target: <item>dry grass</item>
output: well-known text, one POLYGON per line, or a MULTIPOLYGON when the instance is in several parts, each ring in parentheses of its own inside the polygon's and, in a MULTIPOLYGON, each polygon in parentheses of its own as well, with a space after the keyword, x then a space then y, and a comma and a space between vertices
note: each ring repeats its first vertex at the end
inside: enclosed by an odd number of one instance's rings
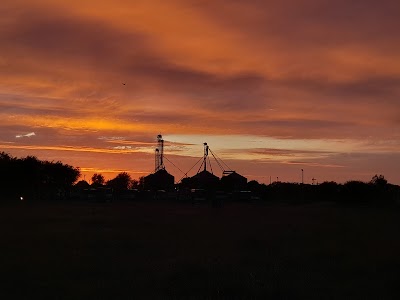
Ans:
POLYGON ((56 299, 262 299, 270 298, 289 299, 305 298, 326 299, 390 299, 399 297, 400 259, 400 211, 396 209, 363 207, 349 207, 321 204, 290 206, 251 204, 228 204, 221 208, 170 203, 131 203, 106 204, 70 203, 37 204, 21 203, 0 207, 0 228, 1 250, 0 267, 2 278, 1 299, 32 299, 38 297, 56 299))

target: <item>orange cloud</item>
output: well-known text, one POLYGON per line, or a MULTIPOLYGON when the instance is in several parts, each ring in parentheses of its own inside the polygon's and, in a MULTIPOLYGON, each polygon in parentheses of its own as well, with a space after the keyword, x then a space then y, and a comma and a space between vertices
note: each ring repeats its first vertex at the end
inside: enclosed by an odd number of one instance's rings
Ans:
MULTIPOLYGON (((0 141, 7 146, 22 132, 36 132, 35 140, 28 145, 16 144, 12 151, 46 151, 47 155, 61 150, 82 155, 82 160, 90 161, 90 154, 108 155, 114 151, 149 151, 155 134, 225 136, 234 140, 236 136, 254 136, 294 141, 305 140, 342 140, 351 145, 354 141, 365 142, 356 151, 369 157, 375 153, 383 167, 370 168, 365 158, 362 165, 343 157, 340 146, 335 144, 331 150, 340 155, 323 159, 328 161, 309 161, 309 165, 355 165, 345 170, 355 175, 388 171, 400 183, 389 159, 398 159, 392 155, 400 149, 395 141, 399 139, 400 47, 397 30, 400 26, 398 1, 365 2, 303 0, 265 1, 222 1, 172 0, 167 2, 159 0, 144 1, 56 1, 48 0, 26 1, 3 0, 0 9, 0 114, 0 141), (125 140, 98 140, 102 136, 123 136, 125 140)), ((252 164, 252 156, 245 159, 254 169, 246 172, 255 176, 262 171, 252 164)), ((124 157, 107 168, 118 170, 127 161, 124 157)), ((274 154, 283 169, 287 168, 287 158, 274 154)), ((242 163, 243 154, 236 153, 236 163, 247 169, 242 163)), ((186 155, 187 148, 175 148, 175 153, 186 155)), ((296 151, 304 154, 303 144, 299 142, 296 151)), ((146 169, 153 168, 151 159, 146 169)), ((232 154, 226 145, 225 152, 232 154)), ((249 146, 247 156, 253 150, 249 146)))

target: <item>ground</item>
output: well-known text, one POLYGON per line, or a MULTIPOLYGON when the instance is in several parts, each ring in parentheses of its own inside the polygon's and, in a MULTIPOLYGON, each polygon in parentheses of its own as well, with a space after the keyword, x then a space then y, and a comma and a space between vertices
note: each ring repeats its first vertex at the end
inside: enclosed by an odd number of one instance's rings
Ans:
POLYGON ((129 202, 117 203, 32 203, 21 201, 17 203, 0 206, 0 249, 1 299, 31 299, 39 297, 46 299, 298 299, 397 299, 400 294, 400 209, 359 206, 340 206, 330 203, 294 205, 227 203, 221 208, 190 204, 129 202))

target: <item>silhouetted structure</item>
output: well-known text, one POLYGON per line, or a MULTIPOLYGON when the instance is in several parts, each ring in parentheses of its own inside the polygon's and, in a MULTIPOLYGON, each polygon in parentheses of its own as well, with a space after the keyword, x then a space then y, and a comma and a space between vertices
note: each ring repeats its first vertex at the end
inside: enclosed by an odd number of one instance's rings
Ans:
MULTIPOLYGON (((108 201, 122 199, 148 198, 163 199, 175 199, 210 200, 216 203, 220 200, 236 199, 241 200, 253 199, 289 203, 304 203, 318 201, 332 201, 338 203, 385 205, 400 204, 400 187, 389 183, 382 175, 375 175, 370 182, 354 181, 349 181, 343 184, 332 182, 324 182, 320 184, 304 184, 284 182, 276 182, 269 185, 261 184, 254 180, 247 183, 247 178, 231 170, 224 170, 222 161, 217 159, 215 155, 204 142, 204 152, 203 163, 200 167, 197 174, 192 177, 182 179, 179 192, 175 192, 174 177, 165 170, 160 156, 159 161, 159 169, 153 173, 136 181, 131 179, 129 174, 125 172, 120 173, 113 179, 107 181, 106 186, 102 185, 102 175, 95 176, 98 180, 90 187, 86 181, 82 180, 73 186, 80 174, 79 168, 74 167, 57 162, 40 161, 35 157, 15 158, 4 152, 0 152, 0 189, 2 193, 0 200, 24 201, 36 200, 75 199, 99 201, 108 201), (208 152, 212 153, 223 172, 223 176, 221 180, 212 173, 212 168, 208 158, 208 152), (211 172, 207 171, 207 162, 211 172), (131 190, 132 186, 138 189, 131 190)), ((159 135, 158 143, 163 142, 159 135)))
POLYGON ((202 189, 211 191, 222 190, 228 191, 241 190, 246 190, 247 184, 247 178, 239 174, 232 170, 219 158, 216 155, 210 148, 207 143, 203 143, 204 147, 204 152, 202 162, 199 169, 197 174, 190 178, 186 178, 182 179, 182 187, 192 189, 202 189), (209 152, 214 158, 216 163, 221 170, 223 175, 221 179, 214 175, 209 156, 209 152), (210 173, 207 169, 207 165, 211 171, 210 173))
POLYGON ((170 174, 164 169, 161 169, 156 172, 144 177, 144 189, 147 190, 172 190, 174 187, 174 176, 170 174))
POLYGON ((191 177, 182 179, 182 185, 191 189, 200 189, 213 190, 217 189, 217 188, 219 184, 219 178, 211 173, 205 170, 204 170, 191 177))
POLYGON ((243 190, 247 189, 247 178, 239 174, 234 171, 232 171, 227 175, 222 177, 221 180, 221 187, 226 191, 243 190))
POLYGON ((164 163, 164 141, 160 133, 157 137, 157 147, 155 150, 155 169, 154 173, 148 175, 143 178, 143 190, 150 190, 154 191, 161 190, 172 190, 174 187, 175 180, 173 175, 170 174, 166 171, 164 163))
POLYGON ((160 170, 165 169, 163 158, 164 158, 164 141, 161 134, 160 133, 157 137, 157 147, 155 150, 155 172, 159 171, 160 170))

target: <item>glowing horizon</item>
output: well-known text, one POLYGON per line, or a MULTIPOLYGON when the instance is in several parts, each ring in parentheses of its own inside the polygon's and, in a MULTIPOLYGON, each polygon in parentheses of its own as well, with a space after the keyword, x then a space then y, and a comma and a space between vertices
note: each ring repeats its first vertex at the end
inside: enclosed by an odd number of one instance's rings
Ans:
MULTIPOLYGON (((376 174, 383 174, 391 183, 400 184, 400 175, 396 167, 400 162, 400 42, 397 36, 400 20, 396 13, 400 8, 398 1, 364 2, 300 0, 268 1, 212 1, 172 0, 130 1, 118 0, 112 2, 48 0, 20 1, 4 0, 1 5, 0 36, 0 150, 17 157, 32 155, 45 160, 58 160, 80 168, 87 179, 96 170, 105 172, 109 179, 120 170, 129 171, 134 179, 152 172, 157 134, 162 133, 166 142, 166 152, 182 170, 187 171, 202 153, 202 142, 208 142, 211 148, 234 169, 249 178, 268 183, 270 177, 290 181, 299 181, 300 168, 307 170, 306 179, 345 181, 350 179, 368 181, 376 174)), ((182 175, 171 166, 170 172, 177 178, 182 175)))

